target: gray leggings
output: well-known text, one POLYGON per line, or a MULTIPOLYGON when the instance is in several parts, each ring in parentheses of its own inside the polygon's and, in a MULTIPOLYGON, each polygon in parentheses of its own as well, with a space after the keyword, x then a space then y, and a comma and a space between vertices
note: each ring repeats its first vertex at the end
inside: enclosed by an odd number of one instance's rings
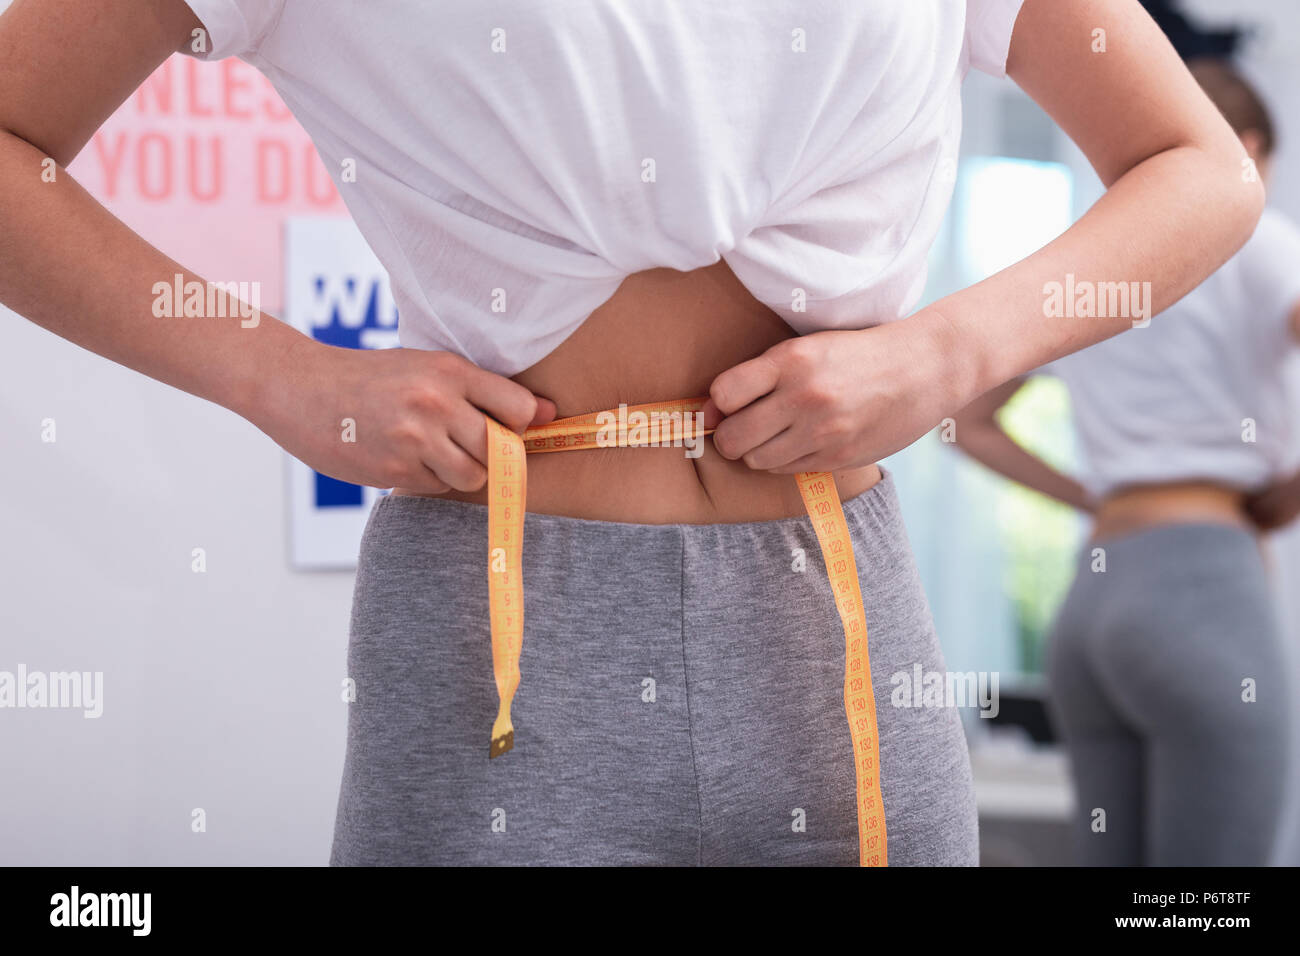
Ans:
MULTIPOLYGON (((358 693, 351 709, 331 864, 828 864, 857 865, 858 849, 853 756, 843 698, 844 638, 812 525, 806 517, 723 525, 639 525, 528 513, 524 539, 525 630, 512 752, 489 762, 488 741, 497 706, 487 616, 486 507, 449 500, 390 496, 378 500, 363 536, 347 662, 358 693)), ((904 530, 891 477, 884 482, 844 503, 866 605, 881 749, 881 773, 890 865, 975 865, 978 854, 977 821, 966 741, 955 709, 891 706, 891 674, 945 668, 904 530)))
POLYGON ((1264 568, 1253 538, 1241 529, 1211 524, 1184 524, 1157 528, 1087 546, 1047 650, 1052 712, 1070 754, 1077 804, 1072 825, 1078 860, 1089 865, 1267 865, 1282 823, 1288 767, 1288 698, 1292 692, 1264 568), (1104 549, 1105 572, 1093 571, 1093 547, 1104 549), (1256 700, 1247 703, 1245 681, 1254 681, 1256 700))

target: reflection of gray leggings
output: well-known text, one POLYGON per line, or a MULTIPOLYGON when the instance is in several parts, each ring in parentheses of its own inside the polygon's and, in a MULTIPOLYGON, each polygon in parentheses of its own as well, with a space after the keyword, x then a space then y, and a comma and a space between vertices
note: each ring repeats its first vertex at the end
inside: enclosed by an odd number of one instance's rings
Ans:
POLYGON ((1157 528, 1087 546, 1047 651, 1053 715, 1069 749, 1077 802, 1073 829, 1080 862, 1092 865, 1262 865, 1269 864, 1281 823, 1288 772, 1288 701, 1291 691, 1262 559, 1251 536, 1239 529, 1211 524, 1185 524, 1157 528), (1105 572, 1093 571, 1095 547, 1104 549, 1105 572), (1253 682, 1256 699, 1246 702, 1253 682))

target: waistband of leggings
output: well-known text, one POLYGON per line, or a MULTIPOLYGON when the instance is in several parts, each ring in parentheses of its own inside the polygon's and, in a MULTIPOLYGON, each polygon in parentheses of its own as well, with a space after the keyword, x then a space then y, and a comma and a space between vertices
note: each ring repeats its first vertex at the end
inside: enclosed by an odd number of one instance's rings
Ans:
MULTIPOLYGON (((528 511, 525 520, 525 529, 622 530, 643 535, 687 533, 704 529, 719 532, 734 529, 739 532, 766 530, 778 531, 806 526, 809 520, 807 514, 743 522, 645 524, 549 514, 528 511)), ((446 498, 387 494, 378 499, 375 507, 389 512, 487 524, 487 505, 446 498)), ((892 523, 898 519, 899 509, 893 473, 882 465, 878 465, 882 478, 870 488, 851 498, 841 500, 845 516, 850 525, 892 523)), ((795 478, 791 474, 788 478, 793 485, 795 478)))
POLYGON ((1246 527, 1232 523, 1206 520, 1191 520, 1160 523, 1095 540, 1090 538, 1082 544, 1080 550, 1086 554, 1094 548, 1115 548, 1162 547, 1177 549, 1190 542, 1200 543, 1209 540, 1242 542, 1254 550, 1256 546, 1256 538, 1246 527))

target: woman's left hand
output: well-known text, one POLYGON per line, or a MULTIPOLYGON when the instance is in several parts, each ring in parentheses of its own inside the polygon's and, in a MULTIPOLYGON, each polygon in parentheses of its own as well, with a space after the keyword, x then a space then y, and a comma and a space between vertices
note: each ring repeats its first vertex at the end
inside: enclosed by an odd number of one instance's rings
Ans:
POLYGON ((958 352, 948 341, 948 324, 940 314, 923 311, 907 319, 857 331, 822 331, 782 341, 757 357, 718 374, 710 388, 710 399, 703 409, 705 427, 716 425, 713 444, 724 459, 742 459, 750 468, 780 474, 848 469, 872 464, 909 445, 974 397, 961 394, 964 375, 955 374, 954 357, 958 352))
POLYGON ((1281 529, 1294 522, 1300 515, 1300 471, 1270 485, 1248 496, 1244 502, 1247 515, 1260 533, 1270 533, 1281 529))

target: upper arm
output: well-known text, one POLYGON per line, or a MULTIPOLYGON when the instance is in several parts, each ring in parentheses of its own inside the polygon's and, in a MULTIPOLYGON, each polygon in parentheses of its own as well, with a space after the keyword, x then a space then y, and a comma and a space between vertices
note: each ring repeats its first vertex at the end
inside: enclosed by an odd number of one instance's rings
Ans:
POLYGON ((202 25, 183 0, 15 0, 0 17, 0 128, 25 140, 66 167, 108 117, 171 54, 188 45, 192 31, 202 25))
POLYGON ((1159 27, 1136 0, 1025 0, 1014 29, 1007 64, 1007 74, 1055 120, 1081 149, 1107 187, 1145 159, 1170 149, 1191 146, 1221 155, 1236 173, 1245 152, 1227 122, 1199 87, 1159 27))

